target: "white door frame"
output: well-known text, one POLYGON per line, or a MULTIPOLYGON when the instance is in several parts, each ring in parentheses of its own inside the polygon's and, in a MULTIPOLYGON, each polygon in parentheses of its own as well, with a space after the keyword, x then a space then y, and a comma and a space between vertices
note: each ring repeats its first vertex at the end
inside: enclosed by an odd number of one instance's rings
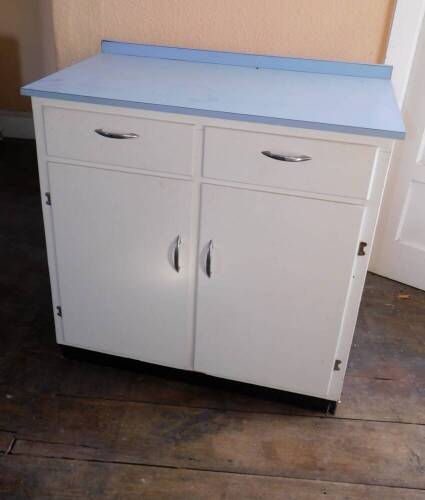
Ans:
POLYGON ((392 81, 399 106, 402 108, 412 65, 416 49, 418 39, 425 13, 425 0, 397 0, 385 61, 385 63, 393 66, 392 81))
MULTIPOLYGON (((425 28, 425 0, 398 0, 396 6, 386 59, 385 63, 393 65, 393 72, 392 81, 396 97, 401 109, 406 112, 404 104, 418 43, 422 32, 425 28)), ((400 148, 404 147, 405 143, 399 143, 395 146, 390 165, 388 180, 384 195, 380 218, 378 224, 376 236, 369 268, 373 272, 402 281, 401 277, 396 272, 392 273, 391 264, 385 261, 383 251, 384 247, 386 252, 390 252, 389 243, 386 239, 389 230, 395 240, 390 242, 396 243, 396 228, 391 226, 400 223, 401 212, 397 215, 390 210, 397 202, 397 196, 402 196, 399 190, 401 178, 402 161, 400 155, 400 148)), ((407 133, 406 143, 412 140, 416 134, 414 124, 410 118, 407 133)))

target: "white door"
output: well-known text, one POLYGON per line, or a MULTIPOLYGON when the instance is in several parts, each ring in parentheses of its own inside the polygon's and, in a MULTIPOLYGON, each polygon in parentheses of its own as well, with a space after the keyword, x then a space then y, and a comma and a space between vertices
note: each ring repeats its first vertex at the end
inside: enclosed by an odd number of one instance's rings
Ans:
POLYGON ((376 273, 421 289, 425 289, 425 63, 425 28, 423 27, 419 40, 411 74, 404 107, 404 115, 407 131, 406 140, 396 144, 391 163, 389 177, 374 245, 370 269, 376 273))
POLYGON ((49 175, 58 265, 59 285, 65 343, 72 345, 182 368, 190 368, 192 352, 191 316, 189 289, 189 247, 191 220, 191 182, 71 165, 49 164, 49 175), (175 247, 179 235, 181 239, 178 256, 175 247), (178 263, 181 267, 180 272, 175 271, 178 263))
POLYGON ((266 386, 325 397, 334 363, 334 355, 356 252, 363 209, 359 206, 225 187, 203 186, 201 206, 200 268, 198 274, 197 321, 195 345, 195 370, 219 376, 266 386))

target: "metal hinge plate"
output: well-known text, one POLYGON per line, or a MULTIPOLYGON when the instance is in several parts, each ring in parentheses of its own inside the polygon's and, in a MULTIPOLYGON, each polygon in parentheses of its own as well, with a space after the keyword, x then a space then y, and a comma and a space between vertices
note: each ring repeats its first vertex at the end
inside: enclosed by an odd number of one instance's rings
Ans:
POLYGON ((341 360, 337 359, 336 361, 335 359, 334 367, 334 371, 340 371, 340 366, 342 362, 341 360))
POLYGON ((368 244, 366 242, 362 241, 359 244, 358 252, 358 256, 364 256, 366 255, 365 250, 365 248, 368 244))
POLYGON ((50 192, 45 192, 46 202, 46 204, 50 206, 51 204, 51 196, 50 192))

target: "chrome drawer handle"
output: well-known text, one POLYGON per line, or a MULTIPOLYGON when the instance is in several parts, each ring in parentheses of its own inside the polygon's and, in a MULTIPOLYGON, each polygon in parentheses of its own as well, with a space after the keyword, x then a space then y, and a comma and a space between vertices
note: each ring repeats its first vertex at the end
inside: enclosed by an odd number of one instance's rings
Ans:
POLYGON ((182 240, 181 239, 180 235, 179 235, 176 240, 173 257, 173 262, 176 272, 179 272, 181 268, 180 263, 180 256, 179 252, 182 240))
POLYGON ((262 151, 261 154, 275 160, 290 162, 300 162, 312 160, 312 158, 306 155, 281 154, 276 154, 269 151, 262 151))
POLYGON ((211 278, 212 274, 212 258, 213 242, 214 241, 210 240, 208 246, 208 250, 206 258, 206 273, 209 278, 211 278))
POLYGON ((95 129, 95 132, 100 135, 107 138, 116 139, 134 139, 139 138, 139 135, 134 133, 121 133, 109 132, 102 129, 95 129))

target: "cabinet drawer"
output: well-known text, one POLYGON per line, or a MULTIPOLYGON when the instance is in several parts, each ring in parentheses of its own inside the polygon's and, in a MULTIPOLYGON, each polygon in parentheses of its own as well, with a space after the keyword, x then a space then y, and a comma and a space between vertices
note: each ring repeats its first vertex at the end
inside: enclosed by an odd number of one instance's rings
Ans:
POLYGON ((44 112, 47 154, 53 156, 91 162, 189 175, 192 173, 192 155, 193 129, 192 125, 181 124, 177 123, 104 113, 51 107, 45 107, 44 112), (127 138, 106 137, 98 133, 126 135, 127 138))
POLYGON ((310 139, 208 127, 205 131, 205 141, 203 175, 210 178, 241 182, 251 184, 297 190, 307 192, 336 195, 363 199, 367 199, 377 148, 373 146, 310 139), (283 156, 299 157, 303 155, 312 158, 306 161, 284 161, 283 156), (261 153, 268 152, 279 157, 275 159, 261 153))

